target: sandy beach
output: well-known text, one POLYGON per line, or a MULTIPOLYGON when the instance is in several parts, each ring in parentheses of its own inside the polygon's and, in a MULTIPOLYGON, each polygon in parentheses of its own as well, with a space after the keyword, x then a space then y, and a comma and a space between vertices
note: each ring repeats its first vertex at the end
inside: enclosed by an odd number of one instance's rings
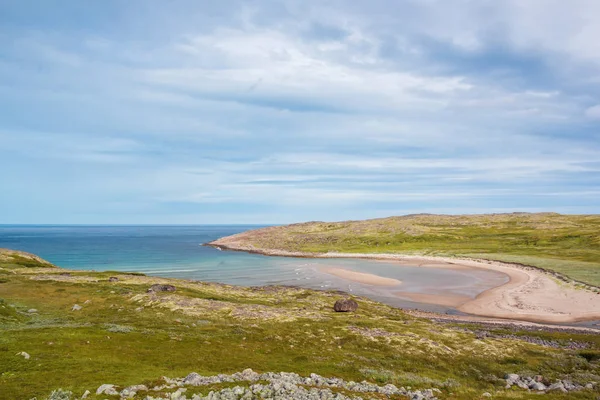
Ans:
MULTIPOLYGON (((396 254, 342 253, 333 252, 321 254, 257 249, 244 243, 233 241, 220 240, 212 243, 225 249, 258 253, 263 255, 314 258, 358 258, 394 261, 399 267, 408 266, 447 268, 458 270, 483 269, 500 272, 510 277, 507 283, 482 292, 474 299, 462 296, 411 293, 400 290, 396 294, 401 297, 420 302, 454 307, 463 312, 477 316, 547 323, 570 323, 589 320, 600 320, 600 294, 582 287, 560 280, 555 276, 538 268, 503 262, 462 258, 423 256, 412 256, 396 254)), ((342 278, 369 284, 377 276, 370 273, 367 281, 361 275, 337 268, 335 275, 342 278)))
POLYGON ((399 266, 406 265, 412 266, 459 269, 480 268, 504 273, 509 277, 509 281, 503 285, 484 291, 474 299, 465 296, 412 293, 401 291, 396 294, 414 301, 451 306, 463 312, 479 316, 521 320, 534 322, 565 323, 600 319, 600 294, 595 293, 558 280, 554 277, 537 269, 500 262, 438 257, 412 257, 397 255, 382 255, 329 253, 325 257, 358 257, 394 260, 399 266))
POLYGON ((358 257, 383 259, 396 261, 399 266, 406 265, 412 266, 459 269, 480 268, 504 273, 509 277, 509 281, 503 285, 484 291, 474 299, 465 296, 412 293, 401 291, 395 294, 415 301, 455 307, 462 312, 479 316, 521 320, 534 322, 565 323, 600 319, 600 294, 595 293, 558 280, 554 277, 537 269, 500 262, 438 257, 412 257, 397 255, 382 255, 329 253, 325 257, 358 257))

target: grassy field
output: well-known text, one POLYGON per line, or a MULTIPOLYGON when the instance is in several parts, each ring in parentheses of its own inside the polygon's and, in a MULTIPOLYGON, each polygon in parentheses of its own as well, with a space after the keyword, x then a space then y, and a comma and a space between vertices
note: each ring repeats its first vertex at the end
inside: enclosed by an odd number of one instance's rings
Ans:
POLYGON ((540 213, 536 214, 516 213, 510 214, 470 215, 460 216, 432 215, 418 215, 359 221, 329 222, 311 222, 251 231, 241 236, 244 241, 260 249, 312 252, 396 253, 415 254, 469 256, 524 263, 555 271, 580 281, 600 287, 600 215, 563 215, 552 213, 540 213))
MULTIPOLYGON (((307 375, 313 372, 325 376, 419 388, 440 388, 442 399, 479 399, 484 392, 491 392, 495 399, 533 399, 539 396, 516 388, 505 390, 501 378, 507 373, 540 374, 549 379, 568 377, 583 382, 600 381, 600 335, 535 331, 516 332, 517 338, 478 338, 476 331, 483 328, 456 324, 442 325, 408 315, 399 310, 365 299, 358 299, 360 309, 355 313, 334 313, 331 306, 341 294, 282 287, 246 288, 190 281, 162 279, 123 273, 68 271, 20 254, 0 250, 0 399, 43 399, 55 388, 67 389, 79 396, 87 389, 93 391, 103 383, 122 385, 158 382, 161 376, 182 377, 193 371, 206 375, 237 372, 249 367, 259 372, 286 371, 307 375), (146 291, 152 283, 171 283, 177 287, 177 292, 150 294, 146 291), (558 348, 531 344, 531 338, 554 341, 558 348), (570 350, 575 341, 589 347, 584 350, 570 350), (17 354, 24 351, 32 356, 28 360, 17 354), (71 311, 74 304, 82 306, 80 311, 71 311), (119 282, 109 282, 109 276, 117 277, 119 282)), ((594 399, 600 392, 596 390, 575 393, 544 395, 549 399, 594 399)), ((487 330, 496 336, 516 333, 501 327, 487 330)), ((192 389, 206 393, 213 387, 192 389)), ((97 398, 117 398, 103 395, 97 398)))

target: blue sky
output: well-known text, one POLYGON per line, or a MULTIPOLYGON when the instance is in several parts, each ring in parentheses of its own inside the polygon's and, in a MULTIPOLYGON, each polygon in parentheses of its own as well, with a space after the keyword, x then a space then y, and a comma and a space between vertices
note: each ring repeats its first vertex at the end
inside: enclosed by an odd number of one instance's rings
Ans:
POLYGON ((0 223, 190 223, 285 223, 298 221, 359 219, 420 212, 455 213, 550 211, 569 213, 600 213, 600 2, 593 0, 480 0, 267 1, 137 0, 80 1, 76 0, 4 0, 0 2, 0 223))

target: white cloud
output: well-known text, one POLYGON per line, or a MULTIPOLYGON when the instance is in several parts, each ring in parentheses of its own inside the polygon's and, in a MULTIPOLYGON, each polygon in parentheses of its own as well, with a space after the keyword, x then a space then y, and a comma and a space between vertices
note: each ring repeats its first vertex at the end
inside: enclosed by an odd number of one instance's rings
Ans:
POLYGON ((72 32, 15 32, 0 36, 0 44, 6 51, 0 66, 0 108, 4 110, 0 134, 0 147, 21 165, 25 175, 33 168, 47 172, 49 191, 71 186, 80 188, 79 196, 97 196, 116 210, 133 210, 142 203, 149 213, 177 202, 200 204, 207 214, 226 204, 250 204, 276 210, 278 216, 304 213, 300 220, 334 209, 339 217, 349 217, 367 204, 392 212, 394 202, 414 212, 439 200, 449 210, 463 209, 465 200, 494 211, 507 195, 524 208, 532 208, 528 198, 541 206, 550 196, 566 210, 597 193, 600 152, 598 141, 588 133, 589 119, 600 119, 597 87, 580 83, 600 74, 596 37, 600 37, 598 2, 578 0, 568 4, 554 0, 508 1, 374 0, 366 2, 286 2, 279 8, 266 7, 260 2, 241 9, 240 15, 213 18, 209 9, 176 16, 170 7, 152 12, 169 14, 169 29, 146 18, 133 26, 124 16, 127 29, 111 29, 111 36, 104 37, 97 31, 75 36, 72 32), (572 73, 583 65, 591 74, 572 73), (204 12, 207 24, 193 20, 204 12), (59 186, 60 179, 74 180, 59 186))
POLYGON ((585 114, 588 118, 593 119, 600 119, 600 104, 587 108, 585 111, 585 114))

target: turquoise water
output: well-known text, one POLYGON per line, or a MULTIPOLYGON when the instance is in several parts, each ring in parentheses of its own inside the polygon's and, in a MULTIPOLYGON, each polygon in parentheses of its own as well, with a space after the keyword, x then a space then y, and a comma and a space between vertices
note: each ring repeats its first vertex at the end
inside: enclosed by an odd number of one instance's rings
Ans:
POLYGON ((459 294, 473 297, 491 287, 497 286, 507 281, 506 275, 484 270, 456 271, 436 268, 401 267, 391 262, 351 259, 313 259, 270 257, 239 252, 220 251, 200 244, 225 236, 260 227, 247 225, 199 226, 36 226, 0 225, 0 247, 22 250, 36 254, 59 266, 72 269, 82 269, 142 272, 149 275, 217 282, 247 286, 270 285, 290 285, 318 289, 333 289, 342 290, 365 296, 393 305, 408 308, 417 308, 432 311, 454 313, 453 308, 410 302, 393 294, 399 291, 438 294, 459 294), (379 287, 357 283, 338 278, 321 271, 325 265, 374 274, 401 280, 402 284, 395 287, 379 287))

